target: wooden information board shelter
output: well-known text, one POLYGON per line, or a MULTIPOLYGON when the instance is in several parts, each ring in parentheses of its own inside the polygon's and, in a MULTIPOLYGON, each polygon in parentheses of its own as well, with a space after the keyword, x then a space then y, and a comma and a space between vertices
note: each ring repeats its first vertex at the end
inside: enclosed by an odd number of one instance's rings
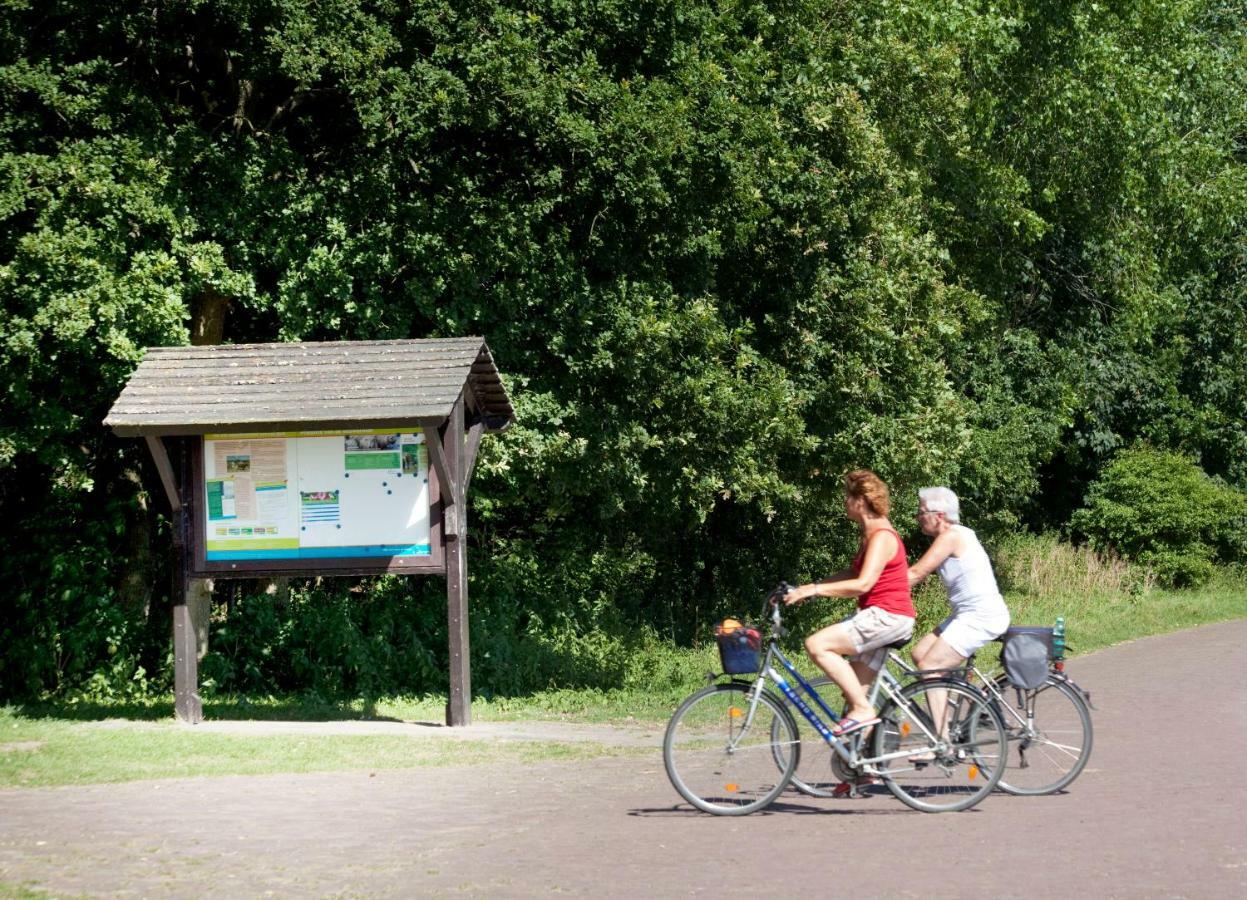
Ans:
POLYGON ((450 339, 200 346, 149 349, 104 421, 119 436, 145 438, 173 512, 176 563, 174 591, 175 707, 179 718, 196 724, 203 717, 198 692, 199 634, 206 634, 206 605, 187 602, 192 588, 218 578, 380 574, 445 575, 447 588, 450 663, 448 725, 470 722, 470 677, 466 543, 466 496, 482 434, 505 430, 516 418, 487 345, 481 337, 450 339))

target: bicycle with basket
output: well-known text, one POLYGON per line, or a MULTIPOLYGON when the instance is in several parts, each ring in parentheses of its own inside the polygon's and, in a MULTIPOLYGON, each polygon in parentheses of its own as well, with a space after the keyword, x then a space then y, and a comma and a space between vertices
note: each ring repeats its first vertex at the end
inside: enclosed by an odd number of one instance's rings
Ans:
POLYGON ((721 816, 752 813, 772 803, 790 783, 801 760, 801 739, 790 708, 795 708, 831 750, 831 765, 844 775, 876 777, 902 802, 922 812, 942 812, 971 808, 992 792, 1001 775, 1008 737, 1000 713, 980 690, 952 679, 923 680, 904 685, 885 669, 871 686, 868 698, 879 711, 879 724, 841 736, 833 730, 840 716, 800 673, 777 645, 784 634, 781 597, 790 589, 782 583, 764 600, 763 617, 770 624, 765 643, 760 629, 728 621, 718 635, 724 677, 691 695, 678 707, 668 725, 663 742, 664 763, 669 779, 682 797, 698 809, 721 816))

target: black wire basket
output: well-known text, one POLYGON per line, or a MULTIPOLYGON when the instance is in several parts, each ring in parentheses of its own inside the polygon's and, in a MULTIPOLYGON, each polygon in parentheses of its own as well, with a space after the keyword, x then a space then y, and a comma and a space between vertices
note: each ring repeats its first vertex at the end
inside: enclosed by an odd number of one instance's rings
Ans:
POLYGON ((758 629, 737 623, 733 620, 726 620, 716 627, 716 636, 722 668, 724 674, 744 674, 757 672, 761 664, 760 652, 761 646, 761 635, 758 629))

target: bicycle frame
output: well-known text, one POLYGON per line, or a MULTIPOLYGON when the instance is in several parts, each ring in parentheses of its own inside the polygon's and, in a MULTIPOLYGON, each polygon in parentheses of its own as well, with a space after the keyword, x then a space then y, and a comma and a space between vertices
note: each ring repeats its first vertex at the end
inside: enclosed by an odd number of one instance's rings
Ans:
MULTIPOLYGON (((748 732, 752 724, 761 693, 768 679, 774 682, 787 702, 801 713, 836 754, 849 766, 863 766, 912 756, 913 749, 902 750, 876 757, 861 757, 850 740, 846 741, 838 737, 772 663, 777 660, 784 670, 817 705, 826 714, 835 722, 842 718, 824 701, 777 646, 777 638, 774 631, 769 639, 767 653, 753 686, 748 714, 740 736, 748 732)), ((868 701, 877 708, 881 692, 909 715, 909 720, 921 730, 936 746, 937 750, 943 750, 943 741, 922 722, 920 716, 913 715, 909 703, 901 694, 901 683, 884 667, 879 671, 868 692, 868 701)))
POLYGON ((995 686, 993 682, 975 665, 973 656, 967 659, 964 665, 940 669, 920 670, 906 663, 900 655, 893 651, 888 654, 888 662, 898 667, 905 676, 921 678, 927 676, 951 678, 962 682, 997 702, 999 708, 1005 711, 1022 727, 1027 727, 1028 721, 1034 723, 1034 692, 1027 692, 1026 719, 1022 716, 995 686), (972 676, 976 676, 981 684, 975 684, 970 680, 972 676))
MULTIPOLYGON (((952 678, 963 682, 989 697, 1023 729, 1033 729, 1036 691, 1013 688, 1019 695, 1019 700, 1025 696, 1024 716, 1005 696, 996 686, 994 680, 976 666, 973 655, 967 659, 965 665, 943 669, 919 670, 908 664, 895 651, 888 653, 888 661, 898 667, 905 676, 913 678, 927 675, 952 678), (981 686, 970 681, 970 676, 976 676, 981 686)), ((1086 700, 1088 695, 1062 671, 1050 669, 1049 676, 1069 686, 1086 700)), ((1009 725, 1007 718, 1004 724, 1009 725)))

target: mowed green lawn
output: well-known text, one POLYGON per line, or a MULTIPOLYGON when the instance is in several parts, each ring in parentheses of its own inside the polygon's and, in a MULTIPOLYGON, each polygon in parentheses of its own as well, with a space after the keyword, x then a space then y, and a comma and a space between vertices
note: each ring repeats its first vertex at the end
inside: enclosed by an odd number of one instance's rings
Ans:
POLYGON ((178 777, 391 769, 495 763, 522 763, 552 759, 574 759, 626 752, 625 748, 579 741, 477 740, 443 737, 387 735, 229 734, 204 731, 172 721, 144 722, 125 721, 81 722, 50 719, 28 719, 9 709, 0 711, 0 787, 28 787, 99 783, 178 777))
MULTIPOLYGON (((391 769, 431 766, 510 764, 654 751, 602 741, 465 740, 432 730, 419 736, 366 734, 226 733, 185 726, 173 721, 169 702, 144 706, 87 708, 54 704, 0 709, 0 787, 36 787, 178 777, 391 769)), ((1064 614, 1073 655, 1070 670, 1077 678, 1077 656, 1122 641, 1247 615, 1247 580, 1227 574, 1198 591, 1144 590, 1136 596, 1104 584, 1075 584, 1059 579, 1035 593, 1015 593, 1010 600, 1016 624, 1045 624, 1064 614)), ((682 697, 704 683, 704 672, 715 667, 714 651, 664 648, 663 683, 612 691, 550 690, 527 697, 473 701, 474 722, 535 720, 659 727, 682 697)), ((380 699, 366 706, 329 707, 286 701, 213 700, 204 705, 209 720, 286 719, 298 720, 379 718, 411 722, 441 722, 444 697, 380 699)), ((941 616, 942 594, 929 588, 919 594, 920 630, 941 616)))

